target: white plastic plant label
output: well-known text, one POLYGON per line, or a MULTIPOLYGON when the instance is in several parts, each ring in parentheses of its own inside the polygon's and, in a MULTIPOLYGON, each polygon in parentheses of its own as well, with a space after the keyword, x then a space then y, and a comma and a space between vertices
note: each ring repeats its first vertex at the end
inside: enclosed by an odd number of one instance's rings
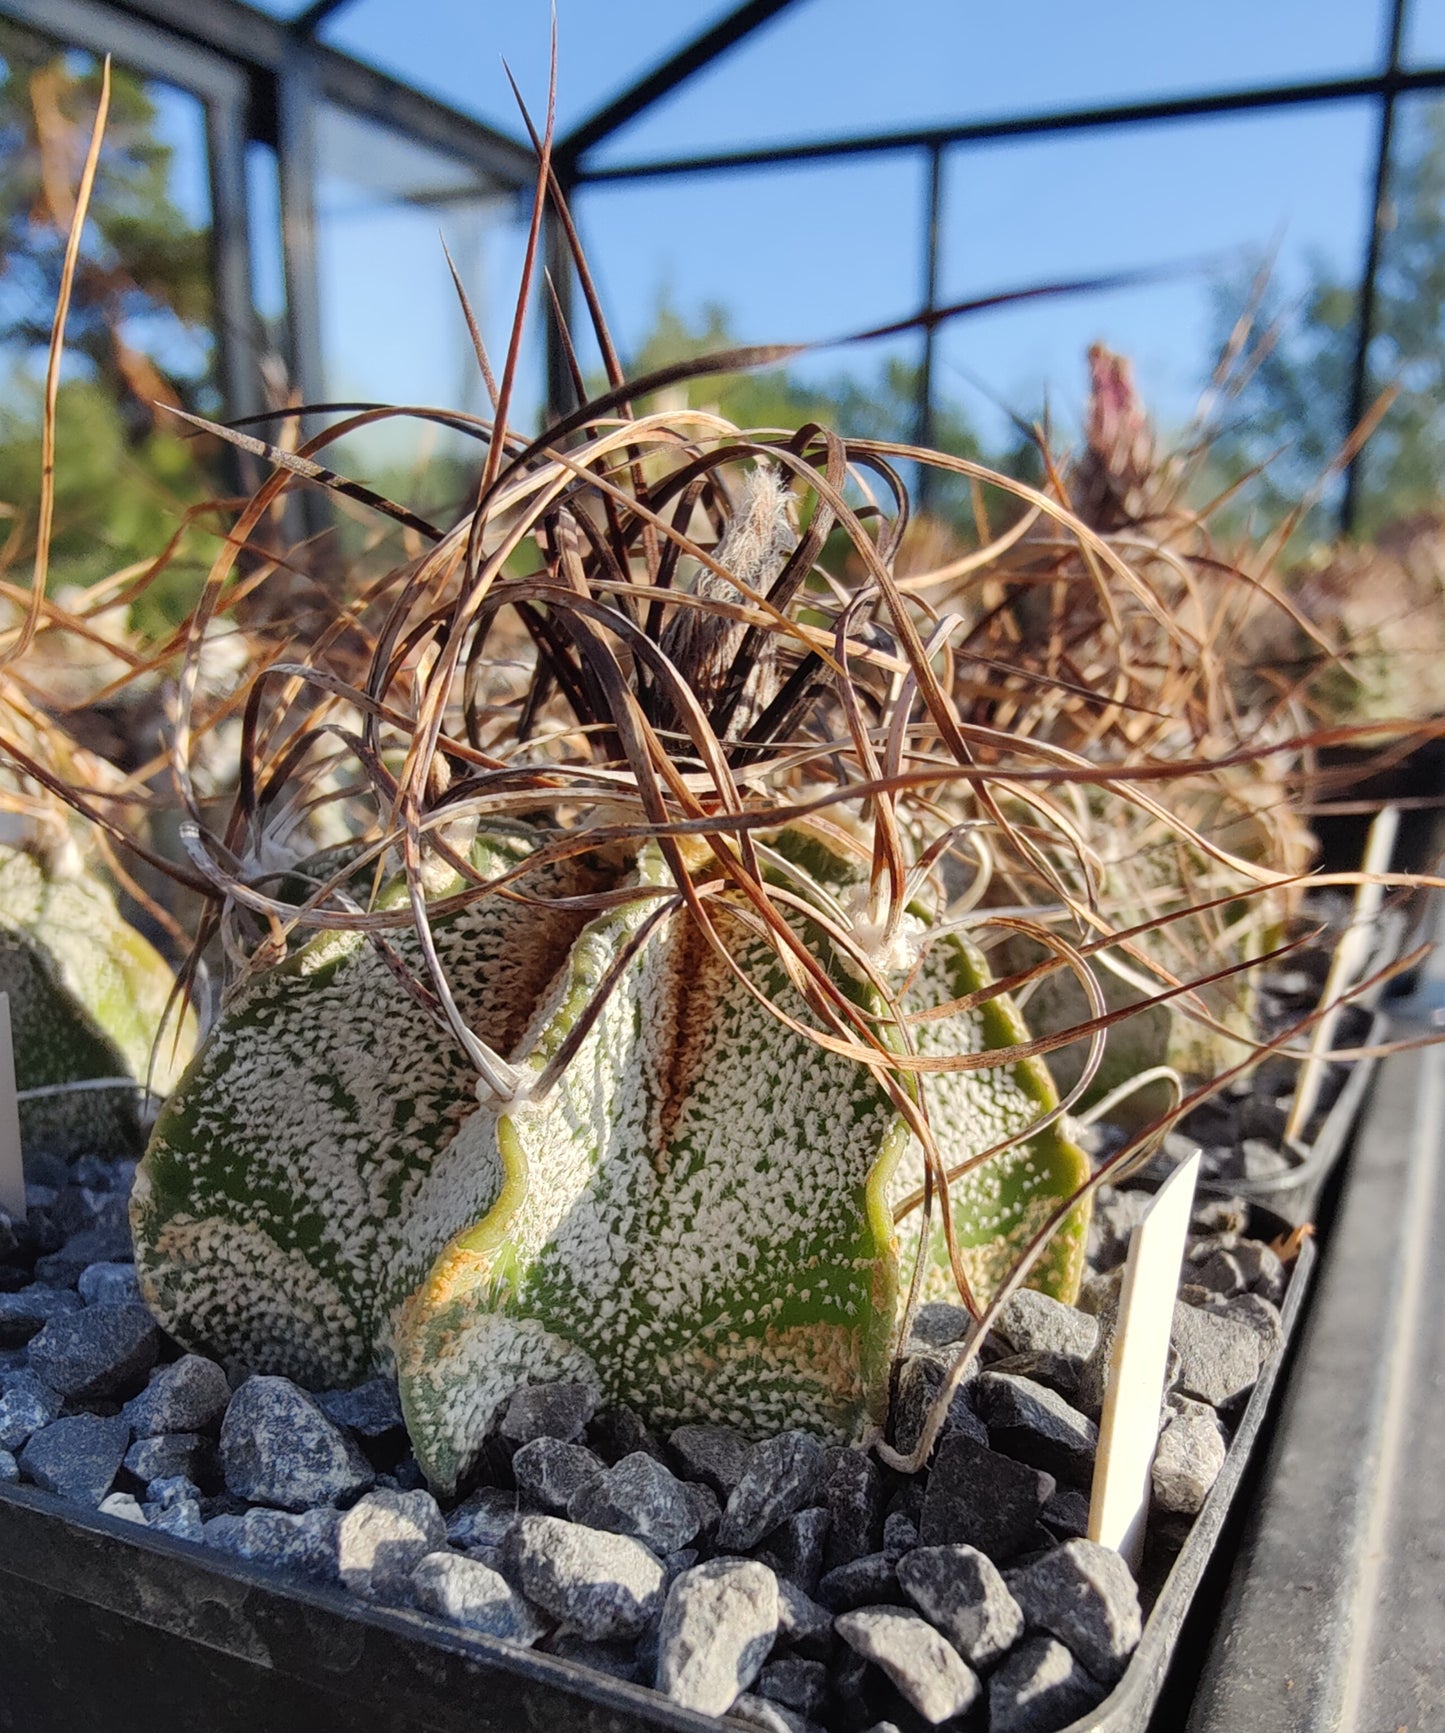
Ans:
POLYGON ((1174 1308, 1200 1161, 1198 1151, 1169 1176, 1133 1232, 1125 1268, 1098 1443, 1090 1507, 1088 1537, 1119 1552, 1137 1575, 1150 1501, 1150 1478, 1158 1437, 1174 1308))
POLYGON ((14 1218, 24 1220, 26 1208, 18 1103, 8 994, 0 993, 0 1207, 14 1218))

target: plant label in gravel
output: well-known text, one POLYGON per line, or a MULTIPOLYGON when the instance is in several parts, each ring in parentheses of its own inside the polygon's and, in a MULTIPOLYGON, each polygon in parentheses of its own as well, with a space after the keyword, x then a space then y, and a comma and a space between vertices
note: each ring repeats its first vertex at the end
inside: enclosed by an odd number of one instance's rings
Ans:
POLYGON ((1151 1469, 1157 1444, 1174 1309, 1200 1159, 1197 1152, 1167 1179, 1133 1233, 1120 1297, 1094 1471, 1089 1538, 1118 1550, 1136 1570, 1142 1551, 1149 1502, 1151 1469))
POLYGON ((27 1210, 9 1000, 9 994, 0 992, 0 1208, 14 1218, 23 1220, 27 1210))

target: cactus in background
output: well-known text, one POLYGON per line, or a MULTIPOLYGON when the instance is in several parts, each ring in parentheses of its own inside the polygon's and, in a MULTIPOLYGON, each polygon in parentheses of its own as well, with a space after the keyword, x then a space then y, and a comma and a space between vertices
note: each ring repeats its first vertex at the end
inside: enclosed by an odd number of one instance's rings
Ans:
MULTIPOLYGON (((9 995, 18 1089, 23 1092, 94 1080, 131 1078, 165 1095, 195 1044, 195 1020, 188 1008, 163 1027, 175 982, 171 969, 153 947, 125 921, 99 875, 83 866, 74 847, 48 851, 0 846, 0 990, 9 995)), ((120 1088, 53 1092, 20 1103, 23 1146, 67 1157, 90 1151, 109 1154, 137 1151, 143 1143, 139 1092, 120 1088)))

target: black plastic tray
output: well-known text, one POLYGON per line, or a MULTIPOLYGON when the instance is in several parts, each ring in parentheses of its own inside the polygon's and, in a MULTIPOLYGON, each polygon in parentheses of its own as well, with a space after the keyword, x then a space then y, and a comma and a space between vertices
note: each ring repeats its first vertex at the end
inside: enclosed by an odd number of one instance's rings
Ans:
MULTIPOLYGON (((603 1733, 641 1728, 717 1733, 719 1721, 674 1707, 657 1694, 549 1657, 472 1635, 423 1614, 370 1608, 335 1590, 301 1585, 262 1569, 69 1504, 32 1487, 0 1486, 0 1728, 6 1733, 161 1733, 180 1726, 210 1733, 313 1733, 344 1725, 349 1733, 507 1733, 578 1728, 603 1733)), ((1214 1547, 1269 1404, 1283 1350, 1271 1357, 1245 1408, 1220 1477, 1161 1586, 1130 1668, 1105 1703, 1068 1733, 1142 1733, 1159 1693, 1182 1622, 1214 1547)), ((1283 1310, 1287 1344, 1307 1286, 1313 1249, 1307 1244, 1293 1271, 1283 1310)), ((1267 1236, 1288 1229, 1284 1220, 1260 1209, 1252 1229, 1267 1236)))

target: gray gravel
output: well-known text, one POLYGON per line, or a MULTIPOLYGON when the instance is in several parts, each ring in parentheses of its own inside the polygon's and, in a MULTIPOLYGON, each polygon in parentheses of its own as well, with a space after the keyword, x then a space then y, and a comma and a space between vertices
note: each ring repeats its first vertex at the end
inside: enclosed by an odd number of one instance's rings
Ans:
POLYGON ((1098 1333, 1097 1321, 1073 1307, 1033 1289, 1024 1288, 1015 1292, 1004 1305, 995 1326, 995 1336, 1017 1353, 1032 1352, 1055 1354, 1081 1364, 1094 1349, 1098 1333))
POLYGON ((1039 1635, 1019 1647, 990 1678, 988 1685, 988 1733, 1051 1733, 1081 1717, 1103 1700, 1108 1688, 1093 1678, 1062 1643, 1047 1635, 1039 1635))
POLYGON ((773 1573, 755 1560, 718 1559, 684 1572, 669 1589, 659 1631, 656 1687, 675 1702, 704 1714, 721 1715, 754 1682, 774 1642, 778 1625, 777 1581, 773 1573))
POLYGON ((103 1498, 97 1508, 99 1514, 109 1516, 115 1519, 145 1526, 147 1519, 139 1501, 130 1493, 117 1492, 109 1494, 103 1498))
POLYGON ((103 1418, 86 1414, 57 1419, 34 1434, 19 1453, 18 1462, 22 1474, 43 1489, 94 1507, 106 1496, 122 1463, 131 1431, 122 1417, 103 1418))
MULTIPOLYGON (((946 1362, 931 1352, 908 1357, 900 1370, 893 1416, 894 1444, 900 1452, 911 1454, 921 1438, 924 1426, 945 1378, 946 1362)), ((988 1443, 987 1429, 973 1406, 971 1385, 977 1375, 975 1370, 952 1397, 941 1429, 940 1438, 959 1432, 980 1444, 988 1443)))
POLYGON ((1040 1514, 1057 1487, 1053 1477, 985 1447, 962 1435, 946 1437, 939 1449, 928 1480, 919 1527, 924 1546, 961 1542, 975 1547, 999 1563, 1010 1558, 1031 1539, 1040 1514))
POLYGON ((137 1438, 169 1433, 201 1433, 218 1428, 231 1398, 230 1388, 222 1368, 209 1359, 189 1353, 172 1364, 156 1369, 143 1392, 127 1403, 124 1412, 137 1438))
POLYGON ((550 1516, 525 1515, 510 1529, 503 1549, 509 1577, 534 1604, 589 1639, 637 1636, 661 1609, 665 1579, 662 1564, 641 1543, 550 1516))
POLYGON ((761 1441, 749 1450, 741 1476, 727 1502, 717 1536, 717 1546, 723 1551, 748 1551, 778 1524, 801 1509, 816 1502, 826 1467, 826 1451, 820 1440, 806 1431, 792 1430, 761 1441))
POLYGON ((585 1485, 603 1473, 606 1466, 602 1458, 586 1446, 544 1436, 519 1447, 512 1460, 512 1471, 519 1494, 547 1514, 566 1515, 568 1501, 585 1485))
POLYGON ((823 1501, 830 1518, 825 1557, 826 1568, 831 1569, 877 1550, 881 1543, 883 1508, 882 1476, 876 1463, 862 1450, 850 1449, 839 1452, 824 1486, 823 1501))
POLYGON ((324 1506, 298 1514, 258 1507, 241 1515, 222 1515, 209 1520, 204 1527, 204 1543, 248 1561, 297 1574, 326 1584, 338 1581, 337 1530, 341 1517, 337 1510, 324 1506))
POLYGON ((499 1549, 518 1520, 533 1508, 517 1493, 486 1486, 470 1496, 448 1514, 446 1521, 447 1535, 450 1544, 468 1552, 486 1553, 499 1549))
POLYGON ((828 1670, 824 1663, 793 1656, 771 1661, 764 1666, 756 1681, 756 1694, 771 1702, 779 1704, 799 1714, 816 1718, 823 1710, 828 1696, 828 1670))
POLYGON ((89 1265, 80 1272, 76 1285, 79 1297, 86 1305, 101 1304, 143 1304, 138 1277, 133 1264, 118 1262, 97 1262, 89 1265))
POLYGON ((930 1302, 919 1307, 912 1324, 912 1337, 922 1343, 941 1346, 960 1341, 966 1336, 972 1323, 972 1317, 966 1309, 959 1305, 940 1302, 930 1302))
POLYGON ((148 1501, 141 1509, 148 1526, 157 1532, 164 1533, 173 1538, 199 1544, 204 1541, 204 1529, 198 1499, 187 1497, 163 1504, 153 1504, 148 1501))
POLYGON ((974 1387, 973 1401, 988 1428, 991 1444, 1011 1457, 1054 1475, 1057 1480, 1084 1486, 1091 1481, 1098 1437, 1095 1424, 1051 1389, 1028 1379, 998 1372, 983 1373, 974 1387))
POLYGON ((389 1605, 404 1605, 409 1601, 412 1572, 427 1554, 441 1551, 446 1545, 446 1527, 436 1501, 428 1491, 379 1491, 368 1493, 342 1515, 336 1531, 338 1573, 343 1586, 361 1598, 389 1605))
POLYGON ((1140 1637, 1142 1625, 1137 1586, 1120 1554, 1088 1540, 1073 1540, 1053 1550, 1027 1568, 1009 1576, 1008 1584, 1029 1625, 1058 1637, 1097 1680, 1112 1682, 1121 1676, 1140 1637))
POLYGON ((744 1434, 732 1428, 717 1426, 686 1425, 676 1428, 668 1437, 668 1444, 685 1476, 708 1486, 723 1500, 728 1499, 742 1476, 751 1445, 744 1434))
POLYGON ((784 1579, 779 1579, 777 1587, 778 1597, 778 1628, 780 1640, 789 1644, 798 1654, 810 1658, 826 1658, 831 1646, 833 1613, 795 1585, 784 1579))
POLYGON ((954 1648, 919 1614, 890 1607, 867 1607, 841 1616, 835 1624, 839 1635, 861 1657, 879 1667, 919 1715, 934 1725, 965 1713, 980 1692, 979 1679, 954 1648))
POLYGON ((1179 1392, 1219 1407, 1230 1403, 1250 1390, 1258 1378, 1265 1354, 1260 1333, 1237 1315, 1192 1307, 1181 1303, 1176 1305, 1171 1340, 1180 1357, 1179 1392))
POLYGON ((576 1382, 520 1387, 509 1401, 498 1429, 500 1436, 509 1443, 520 1446, 540 1437, 553 1437, 568 1442, 579 1441, 597 1406, 596 1395, 587 1387, 576 1382))
POLYGON ((651 1665, 645 1670, 637 1655, 637 1645, 630 1640, 592 1641, 564 1628, 555 1632, 540 1645, 546 1653, 629 1682, 644 1682, 644 1671, 649 1682, 651 1677, 651 1665))
POLYGON ((125 1468, 143 1482, 175 1476, 184 1476, 193 1481, 209 1478, 216 1461, 214 1441, 200 1434, 179 1432, 140 1438, 128 1449, 124 1461, 125 1468))
POLYGON ((1164 1510, 1187 1515, 1198 1514, 1224 1463, 1227 1449, 1226 1440, 1215 1413, 1208 1405, 1185 1398, 1174 1398, 1177 1407, 1159 1439, 1152 1470, 1152 1486, 1155 1505, 1164 1510))
POLYGON ((681 1482, 663 1465, 645 1453, 637 1452, 588 1479, 569 1499, 566 1512, 573 1522, 636 1539, 661 1556, 686 1546, 698 1532, 700 1519, 681 1482))
POLYGON ((975 1667, 986 1671, 1023 1635, 1025 1618, 995 1565, 977 1548, 957 1544, 917 1549, 901 1558, 896 1575, 907 1599, 975 1667))
POLYGON ((397 1387, 394 1378, 379 1376, 354 1387, 317 1393, 316 1403, 334 1424, 348 1428, 362 1439, 375 1440, 404 1430, 404 1421, 397 1387))
POLYGON ((499 1572, 478 1561, 443 1551, 434 1551, 419 1559, 410 1576, 410 1591, 417 1604, 425 1610, 488 1636, 523 1646, 531 1646, 547 1631, 548 1625, 507 1582, 499 1572))
POLYGON ((57 1418, 63 1409, 62 1397, 31 1372, 20 1372, 8 1380, 0 1400, 0 1447, 9 1452, 19 1450, 33 1434, 57 1418))
POLYGON ((764 1733, 821 1733, 818 1723, 782 1704, 752 1693, 743 1693, 727 1713, 727 1719, 739 1724, 759 1729, 764 1733))
POLYGON ((297 1512, 349 1500, 372 1487, 376 1475, 352 1441, 326 1417, 312 1397, 285 1378, 264 1376, 249 1378, 233 1395, 220 1434, 220 1456, 227 1489, 248 1501, 297 1512))
POLYGON ((755 1553, 779 1575, 793 1582, 810 1594, 815 1592, 825 1564, 825 1553, 831 1522, 827 1509, 820 1506, 810 1506, 798 1512, 777 1527, 755 1553))
POLYGON ((836 1613, 851 1611, 863 1606, 901 1602, 902 1595, 898 1585, 895 1560, 886 1553, 880 1552, 855 1559, 823 1575, 818 1585, 817 1593, 819 1601, 836 1613))

